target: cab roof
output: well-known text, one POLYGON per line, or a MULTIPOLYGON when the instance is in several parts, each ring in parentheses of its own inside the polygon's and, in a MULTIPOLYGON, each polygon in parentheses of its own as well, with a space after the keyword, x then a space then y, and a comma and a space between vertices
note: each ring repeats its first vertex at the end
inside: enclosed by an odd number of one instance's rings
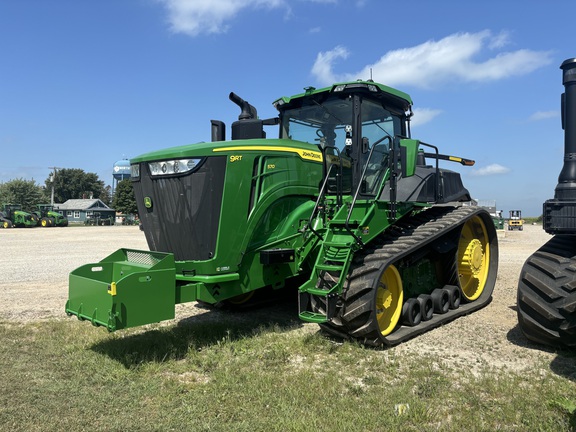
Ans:
POLYGON ((273 105, 279 110, 290 108, 291 105, 298 105, 303 100, 324 94, 337 93, 367 93, 378 99, 384 99, 398 107, 407 110, 413 103, 411 98, 408 94, 388 86, 372 81, 365 81, 359 80, 357 81, 344 82, 334 84, 328 87, 317 89, 313 87, 306 87, 304 93, 299 94, 289 97, 282 97, 273 102, 273 105))

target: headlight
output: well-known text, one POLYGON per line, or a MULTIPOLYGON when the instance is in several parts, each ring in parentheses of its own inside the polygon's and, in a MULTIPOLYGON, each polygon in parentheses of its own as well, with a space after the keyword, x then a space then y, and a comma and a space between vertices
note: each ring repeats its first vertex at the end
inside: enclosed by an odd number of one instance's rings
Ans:
POLYGON ((150 172, 152 176, 166 175, 181 174, 189 172, 193 170, 198 166, 202 159, 179 159, 177 160, 171 160, 154 162, 150 162, 149 165, 150 172))

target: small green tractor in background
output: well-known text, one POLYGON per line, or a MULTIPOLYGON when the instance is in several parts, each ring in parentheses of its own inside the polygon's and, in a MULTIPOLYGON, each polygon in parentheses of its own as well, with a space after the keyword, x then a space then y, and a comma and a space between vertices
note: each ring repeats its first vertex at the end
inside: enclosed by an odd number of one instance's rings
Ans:
POLYGON ((84 224, 90 226, 109 226, 115 224, 115 220, 114 216, 111 216, 107 214, 103 216, 101 212, 95 212, 85 220, 84 224))
POLYGON ((121 249, 97 263, 84 265, 70 273, 66 312, 112 331, 175 318, 175 304, 196 301, 209 304, 247 305, 264 292, 273 293, 287 286, 298 296, 299 317, 337 336, 354 339, 370 346, 393 345, 488 305, 495 284, 498 262, 497 234, 488 211, 468 204, 471 198, 458 173, 438 167, 441 160, 473 165, 473 161, 439 153, 436 146, 411 138, 412 100, 408 94, 372 81, 338 83, 322 89, 306 88, 304 93, 274 101, 279 117, 260 119, 254 107, 232 92, 229 97, 242 111, 231 127, 231 140, 227 141, 225 123, 212 119, 212 142, 175 147, 146 154, 131 159, 131 176, 140 218, 150 251, 121 249), (265 127, 277 126, 276 138, 268 139, 265 127))
POLYGON ((3 228, 20 227, 33 227, 37 226, 38 222, 38 218, 36 214, 23 211, 21 204, 5 204, 1 213, 0 211, 0 224, 3 228))
POLYGON ((543 229, 553 237, 526 260, 520 273, 517 295, 517 310, 519 325, 522 331, 528 339, 541 344, 557 347, 576 347, 576 58, 564 60, 561 66, 565 90, 561 98, 562 127, 564 131, 564 165, 559 175, 554 197, 543 204, 543 229))
POLYGON ((44 227, 64 227, 68 226, 68 219, 57 211, 54 211, 54 206, 49 204, 38 204, 37 209, 34 213, 38 216, 38 225, 44 227))
POLYGON ((503 230, 505 224, 504 219, 502 215, 502 210, 498 210, 493 214, 491 214, 494 225, 497 230, 503 230))
POLYGON ((496 201, 494 200, 478 200, 477 205, 485 209, 491 216, 496 230, 503 230, 505 223, 504 219, 502 215, 503 211, 501 210, 497 210, 496 201))

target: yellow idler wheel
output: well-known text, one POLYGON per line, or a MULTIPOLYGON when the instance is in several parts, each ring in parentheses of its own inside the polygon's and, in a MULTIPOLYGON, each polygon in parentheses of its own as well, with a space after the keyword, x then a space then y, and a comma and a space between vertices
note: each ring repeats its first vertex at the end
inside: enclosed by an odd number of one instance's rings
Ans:
POLYGON ((227 300, 228 303, 232 305, 242 305, 246 303, 251 300, 255 293, 255 291, 250 291, 250 292, 238 295, 227 300))
POLYGON ((457 258, 458 260, 458 270, 460 285, 465 300, 470 301, 476 300, 482 293, 484 289, 489 271, 490 253, 489 239, 486 227, 483 220, 479 216, 474 216, 465 223, 462 229, 459 242, 457 258))
POLYGON ((391 265, 386 268, 380 278, 376 294, 376 315, 379 329, 382 336, 386 336, 392 332, 396 326, 401 315, 403 302, 403 290, 401 278, 399 273, 395 266, 391 265))

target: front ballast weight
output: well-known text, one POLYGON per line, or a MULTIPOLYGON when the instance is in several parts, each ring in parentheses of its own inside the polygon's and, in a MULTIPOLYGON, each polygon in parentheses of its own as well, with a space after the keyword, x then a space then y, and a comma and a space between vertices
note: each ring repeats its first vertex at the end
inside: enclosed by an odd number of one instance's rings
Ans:
POLYGON ((103 326, 112 331, 133 327, 174 318, 176 293, 175 280, 175 263, 173 254, 127 249, 120 249, 97 263, 84 265, 71 272, 69 276, 69 297, 64 311, 69 315, 75 315, 81 320, 87 320, 96 326, 103 326))

